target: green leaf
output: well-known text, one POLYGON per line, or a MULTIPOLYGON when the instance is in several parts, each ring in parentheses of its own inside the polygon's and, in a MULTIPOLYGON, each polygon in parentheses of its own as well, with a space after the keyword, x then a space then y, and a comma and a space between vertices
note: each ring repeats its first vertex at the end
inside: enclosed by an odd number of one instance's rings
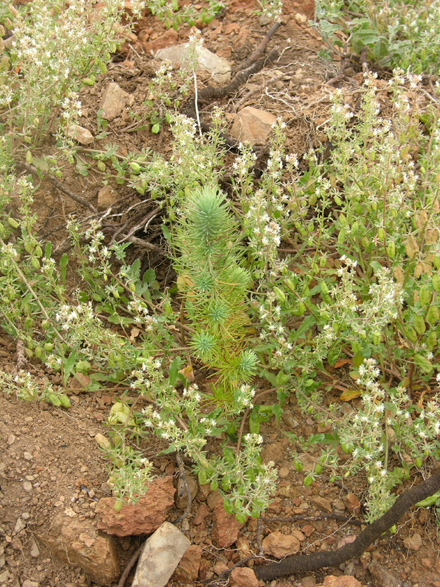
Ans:
POLYGON ((161 124, 157 123, 152 126, 151 131, 154 134, 158 134, 160 131, 160 125, 161 124))
POLYGON ((171 385, 174 386, 178 377, 178 372, 181 367, 182 364, 182 360, 180 356, 176 356, 172 362, 170 366, 169 375, 169 380, 171 385))
POLYGON ((152 285, 156 279, 156 275, 154 270, 153 269, 150 269, 146 270, 143 276, 143 283, 150 285, 152 285))
POLYGON ((49 241, 48 241, 45 246, 45 258, 48 259, 51 257, 52 247, 52 243, 49 241))
POLYGON ((314 316, 311 315, 306 317, 303 321, 301 325, 295 333, 292 339, 290 340, 296 340, 302 336, 304 334, 317 322, 314 316))
POLYGON ((353 356, 353 363, 354 367, 358 368, 363 364, 364 360, 364 356, 359 353, 353 356))
POLYGON ((162 232, 167 241, 171 244, 172 240, 171 234, 167 227, 166 228, 165 224, 162 224, 162 232))
POLYGON ((272 411, 276 419, 277 424, 279 427, 281 416, 283 411, 280 405, 278 404, 273 404, 272 407, 272 411))
POLYGON ((376 275, 381 272, 383 268, 381 264, 380 263, 376 261, 372 261, 370 264, 371 268, 372 267, 375 274, 376 275))
POLYGON ((64 253, 61 258, 60 261, 60 269, 63 286, 65 286, 66 282, 66 273, 68 261, 68 257, 66 253, 64 253))

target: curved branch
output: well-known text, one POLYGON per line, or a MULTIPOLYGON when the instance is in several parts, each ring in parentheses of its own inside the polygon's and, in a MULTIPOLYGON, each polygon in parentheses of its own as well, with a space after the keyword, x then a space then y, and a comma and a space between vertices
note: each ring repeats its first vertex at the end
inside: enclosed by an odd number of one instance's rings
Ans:
POLYGON ((318 552, 310 555, 294 556, 289 557, 278 563, 273 563, 254 569, 257 578, 265 581, 269 581, 282 576, 286 576, 301 571, 311 571, 325 567, 337 566, 350 559, 359 558, 366 549, 385 532, 395 525, 402 516, 414 505, 437 492, 440 488, 440 468, 427 480, 401 494, 391 508, 382 516, 376 520, 358 535, 355 541, 335 551, 318 552))

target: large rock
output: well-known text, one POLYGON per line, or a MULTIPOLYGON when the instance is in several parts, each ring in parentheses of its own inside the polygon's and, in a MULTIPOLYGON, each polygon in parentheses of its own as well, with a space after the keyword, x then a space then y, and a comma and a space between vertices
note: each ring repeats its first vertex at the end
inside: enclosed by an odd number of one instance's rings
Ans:
POLYGON ((181 560, 172 578, 172 581, 179 581, 185 583, 189 583, 193 584, 198 578, 202 552, 202 547, 198 545, 191 545, 186 551, 181 560))
POLYGON ((239 532, 243 525, 238 522, 234 516, 226 513, 223 504, 223 499, 220 498, 215 505, 213 513, 212 541, 220 548, 225 548, 230 546, 237 540, 239 532))
POLYGON ((167 584, 183 555, 190 545, 190 542, 181 531, 172 524, 168 522, 164 522, 147 541, 140 557, 133 582, 131 587, 163 587, 167 584))
POLYGON ((262 545, 264 553, 271 555, 279 559, 281 559, 285 557, 296 553, 300 548, 300 543, 298 539, 291 535, 286 535, 279 532, 275 532, 270 534, 263 540, 262 545))
POLYGON ((101 117, 107 120, 111 121, 121 114, 127 104, 131 105, 134 101, 134 97, 126 92, 116 83, 114 81, 108 85, 103 94, 100 106, 102 112, 101 117))
MULTIPOLYGON (((231 66, 227 60, 213 53, 202 46, 200 50, 197 70, 203 69, 211 73, 213 80, 221 85, 226 84, 230 81, 231 73, 231 66)), ((188 44, 182 44, 160 49, 154 56, 161 61, 168 60, 176 64, 183 64, 187 62, 190 49, 188 44)))
POLYGON ((106 535, 98 530, 90 519, 79 520, 79 518, 72 518, 61 513, 52 520, 50 530, 46 533, 39 534, 38 538, 50 549, 54 556, 67 563, 79 565, 94 583, 100 585, 111 585, 119 578, 120 570, 119 558, 116 551, 113 537, 106 535))
POLYGON ((101 498, 94 511, 99 514, 100 518, 97 527, 102 530, 109 534, 114 534, 120 537, 143 534, 151 534, 166 520, 167 514, 174 501, 174 494, 175 490, 172 477, 155 478, 149 486, 146 494, 134 504, 123 504, 120 511, 115 511, 114 506, 116 502, 116 498, 101 498))
POLYGON ((248 142, 252 145, 261 144, 265 143, 272 131, 272 127, 277 118, 272 114, 252 107, 246 107, 237 114, 230 134, 235 138, 241 142, 248 142))

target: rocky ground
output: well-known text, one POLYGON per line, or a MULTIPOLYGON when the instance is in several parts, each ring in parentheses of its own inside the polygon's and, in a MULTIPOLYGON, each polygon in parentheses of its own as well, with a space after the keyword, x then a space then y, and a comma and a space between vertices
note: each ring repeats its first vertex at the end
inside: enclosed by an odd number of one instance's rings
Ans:
MULTIPOLYGON (((81 391, 81 383, 72 379, 68 391, 72 406, 67 410, 43 404, 21 402, 6 391, 0 397, 0 585, 10 587, 77 587, 88 585, 115 585, 144 539, 167 520, 171 522, 183 514, 188 501, 178 485, 179 466, 172 456, 162 456, 158 440, 144 441, 138 446, 154 464, 156 478, 146 498, 114 515, 105 463, 94 437, 107 432, 105 421, 112 406, 123 394, 116 386, 92 394, 81 391)), ((309 487, 303 487, 303 475, 295 471, 288 437, 283 433, 293 431, 299 436, 325 431, 299 413, 294 396, 285 407, 280 427, 273 422, 261 425, 265 441, 263 461, 275 461, 279 471, 278 492, 259 528, 255 519, 241 525, 225 513, 218 492, 210 492, 209 486, 199 487, 187 468, 187 480, 193 498, 188 516, 176 526, 191 542, 168 585, 197 585, 210 580, 225 585, 224 571, 262 547, 264 556, 235 569, 228 584, 257 586, 251 569, 270 560, 279 560, 290 554, 331 550, 353 540, 363 527, 362 499, 366 485, 361 476, 336 486, 324 474, 309 487)), ((279 59, 253 76, 233 95, 217 101, 225 110, 228 123, 227 133, 239 137, 243 127, 262 144, 275 116, 281 116, 288 126, 288 149, 301 155, 321 140, 320 126, 327 118, 330 94, 339 85, 355 96, 363 73, 351 68, 338 81, 339 61, 323 61, 318 54, 323 42, 307 23, 314 13, 313 2, 285 2, 282 25, 268 45, 281 51, 279 59)), ((121 154, 147 147, 165 154, 170 150, 166 125, 156 135, 148 128, 133 129, 134 114, 141 115, 148 83, 161 63, 152 56, 158 50, 186 41, 191 33, 188 26, 168 30, 149 13, 140 22, 109 70, 93 87, 84 87, 81 98, 85 107, 76 138, 85 145, 116 143, 121 154), (98 141, 97 112, 101 107, 109 121, 107 137, 98 141)), ((400 521, 396 534, 386 534, 360 557, 337 568, 271 581, 271 587, 301 586, 354 587, 361 585, 417 587, 440 587, 440 563, 435 513, 416 507, 400 521)), ((203 28, 204 46, 236 68, 263 40, 271 24, 253 14, 258 5, 252 0, 233 0, 219 17, 203 28)), ((101 190, 97 171, 79 179, 73 168, 63 182, 100 210, 122 198, 132 198, 129 188, 114 183, 101 190)), ((84 209, 46 181, 38 193, 42 235, 48 233, 73 212, 84 215, 84 209)), ((7 372, 15 371, 17 356, 16 342, 0 334, 0 367, 7 372)), ((28 366, 35 379, 49 378, 55 386, 61 383, 58 375, 36 362, 28 366)), ((157 259, 154 266, 160 282, 167 278, 168 265, 157 259)), ((212 83, 211 74, 200 72, 199 84, 212 83)), ((65 234, 57 232, 50 237, 60 245, 65 234)), ((333 371, 336 379, 344 377, 343 369, 333 371)), ((264 401, 271 405, 276 399, 268 394, 264 401)), ((124 583, 131 585, 133 571, 124 583)), ((151 235, 158 237, 153 225, 151 235)))

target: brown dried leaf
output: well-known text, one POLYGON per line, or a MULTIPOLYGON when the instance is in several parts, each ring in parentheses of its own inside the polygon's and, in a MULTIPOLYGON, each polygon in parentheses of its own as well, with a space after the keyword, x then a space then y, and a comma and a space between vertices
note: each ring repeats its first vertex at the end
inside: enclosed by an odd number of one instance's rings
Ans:
POLYGON ((431 229, 426 231, 425 240, 428 245, 435 244, 438 240, 438 238, 439 234, 437 229, 431 229))
POLYGON ((403 284, 404 280, 404 273, 402 267, 399 265, 394 268, 394 276, 396 280, 399 284, 403 284))
POLYGON ((418 278, 424 273, 424 264, 420 262, 418 262, 415 268, 414 275, 417 279, 418 278))
POLYGON ((405 243, 405 250, 408 257, 412 259, 416 253, 419 249, 418 244, 416 240, 413 235, 409 235, 405 243))
POLYGON ((416 228, 420 230, 421 229, 425 226, 428 220, 428 218, 427 213, 423 210, 418 212, 414 215, 414 221, 416 228))

